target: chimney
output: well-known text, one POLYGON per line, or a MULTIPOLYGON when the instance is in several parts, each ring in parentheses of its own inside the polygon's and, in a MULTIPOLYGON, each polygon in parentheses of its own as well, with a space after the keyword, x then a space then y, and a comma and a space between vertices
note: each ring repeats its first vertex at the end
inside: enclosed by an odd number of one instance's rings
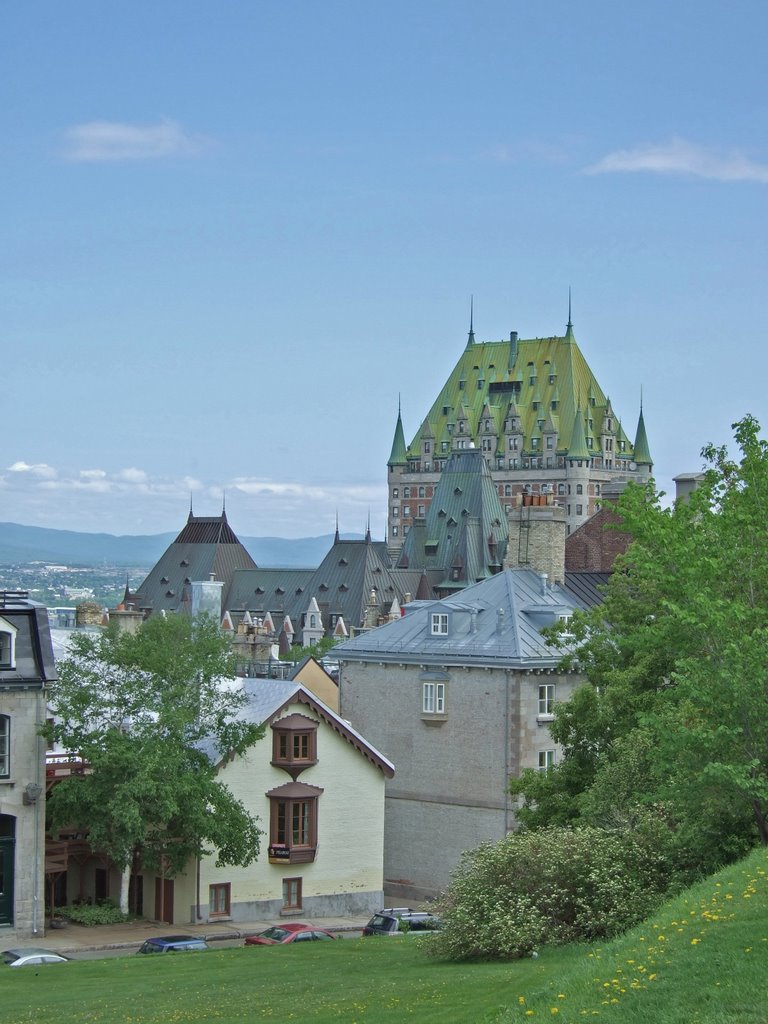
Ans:
POLYGON ((207 581, 192 581, 191 586, 191 612, 193 618, 200 614, 210 614, 219 622, 223 613, 222 609, 223 583, 215 580, 215 574, 211 573, 207 581))
POLYGON ((513 507, 508 516, 509 537, 504 564, 504 568, 528 568, 545 575, 545 579, 554 584, 564 583, 565 564, 566 512, 562 506, 554 504, 522 504, 513 507))

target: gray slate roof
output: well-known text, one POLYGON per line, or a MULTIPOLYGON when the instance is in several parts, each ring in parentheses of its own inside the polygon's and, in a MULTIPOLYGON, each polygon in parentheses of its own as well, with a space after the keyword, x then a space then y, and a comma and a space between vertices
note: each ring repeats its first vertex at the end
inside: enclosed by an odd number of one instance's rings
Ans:
MULTIPOLYGON (((270 722, 286 706, 297 701, 305 704, 314 711, 338 734, 358 750, 364 757, 381 770, 386 777, 394 776, 394 765, 359 733, 300 683, 287 680, 259 679, 239 679, 231 681, 242 687, 247 697, 247 703, 240 711, 238 717, 248 722, 258 724, 270 722)), ((200 747, 212 760, 218 756, 213 742, 204 742, 200 747)))
POLYGON ((0 688, 41 688, 57 677, 52 648, 47 609, 42 605, 20 596, 20 592, 0 592, 0 616, 16 629, 15 640, 15 668, 0 668, 0 688))
POLYGON ((366 540, 345 540, 337 539, 316 570, 260 569, 235 571, 225 606, 235 620, 245 610, 263 616, 269 610, 278 631, 285 613, 289 615, 297 632, 301 629, 303 616, 313 596, 317 601, 326 631, 331 629, 331 617, 343 616, 346 627, 360 627, 372 592, 375 591, 378 613, 385 616, 394 600, 401 604, 406 594, 416 596, 422 572, 394 569, 385 543, 366 540))
POLYGON ((341 662, 374 660, 382 662, 418 663, 440 665, 503 665, 515 668, 555 667, 562 657, 562 651, 549 646, 541 634, 541 629, 556 622, 560 616, 572 614, 580 605, 568 591, 559 586, 544 586, 540 575, 530 569, 510 569, 439 601, 418 602, 408 606, 404 617, 396 622, 389 623, 335 647, 334 654, 341 662), (431 615, 436 612, 449 614, 448 635, 434 636, 431 632, 431 615))
POLYGON ((187 523, 150 572, 135 593, 126 592, 125 603, 132 602, 136 608, 155 614, 163 610, 170 612, 179 611, 190 599, 190 582, 205 581, 213 574, 215 579, 225 583, 224 599, 235 569, 256 568, 256 563, 235 535, 227 521, 225 511, 219 517, 195 517, 190 510, 187 523))

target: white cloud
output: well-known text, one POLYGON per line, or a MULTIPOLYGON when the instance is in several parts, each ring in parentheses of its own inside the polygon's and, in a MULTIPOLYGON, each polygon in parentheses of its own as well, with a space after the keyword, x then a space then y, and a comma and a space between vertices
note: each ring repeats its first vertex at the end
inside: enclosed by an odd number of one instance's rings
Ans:
POLYGON ((660 174, 688 175, 726 182, 749 181, 768 184, 768 165, 757 163, 738 150, 725 151, 704 147, 678 138, 665 144, 644 146, 612 152, 584 171, 589 174, 628 172, 646 172, 660 174))
POLYGON ((91 469, 89 470, 80 470, 79 474, 81 478, 91 480, 104 479, 107 475, 106 471, 99 469, 91 469))
POLYGON ((165 119, 153 125, 138 125, 119 122, 95 121, 71 127, 65 133, 64 158, 76 162, 93 162, 158 159, 170 157, 189 156, 196 154, 207 144, 203 137, 190 134, 174 121, 165 119))
POLYGON ((148 477, 145 471, 140 469, 131 467, 122 469, 115 475, 115 479, 124 482, 134 484, 143 484, 148 481, 148 477))
POLYGON ((44 463, 36 464, 29 464, 23 461, 16 461, 11 466, 7 467, 8 471, 16 473, 27 473, 42 479, 54 479, 57 475, 57 471, 52 467, 44 463))

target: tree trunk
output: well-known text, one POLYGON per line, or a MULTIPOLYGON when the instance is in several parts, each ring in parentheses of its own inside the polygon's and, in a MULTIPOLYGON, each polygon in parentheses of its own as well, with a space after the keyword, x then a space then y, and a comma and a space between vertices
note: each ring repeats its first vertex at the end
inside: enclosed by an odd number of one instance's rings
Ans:
POLYGON ((120 890, 120 897, 119 906, 122 913, 128 914, 129 910, 129 888, 131 873, 131 866, 130 863, 121 871, 120 890))

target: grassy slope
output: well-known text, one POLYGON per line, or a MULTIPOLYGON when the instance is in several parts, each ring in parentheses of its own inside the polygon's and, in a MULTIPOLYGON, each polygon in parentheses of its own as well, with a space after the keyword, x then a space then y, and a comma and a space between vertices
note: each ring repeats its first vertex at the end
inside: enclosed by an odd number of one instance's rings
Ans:
POLYGON ((542 951, 538 959, 499 964, 445 964, 425 959, 415 939, 352 940, 301 947, 219 950, 208 953, 86 961, 41 969, 5 970, 0 977, 0 1019, 3 1024, 171 1024, 177 1022, 299 1021, 386 1024, 412 1018, 421 1022, 495 1022, 503 1024, 547 1019, 563 1024, 593 1019, 631 1024, 742 1024, 768 1020, 763 982, 768 943, 768 854, 761 849, 746 861, 701 884, 666 906, 656 918, 601 949, 575 946, 542 951))

